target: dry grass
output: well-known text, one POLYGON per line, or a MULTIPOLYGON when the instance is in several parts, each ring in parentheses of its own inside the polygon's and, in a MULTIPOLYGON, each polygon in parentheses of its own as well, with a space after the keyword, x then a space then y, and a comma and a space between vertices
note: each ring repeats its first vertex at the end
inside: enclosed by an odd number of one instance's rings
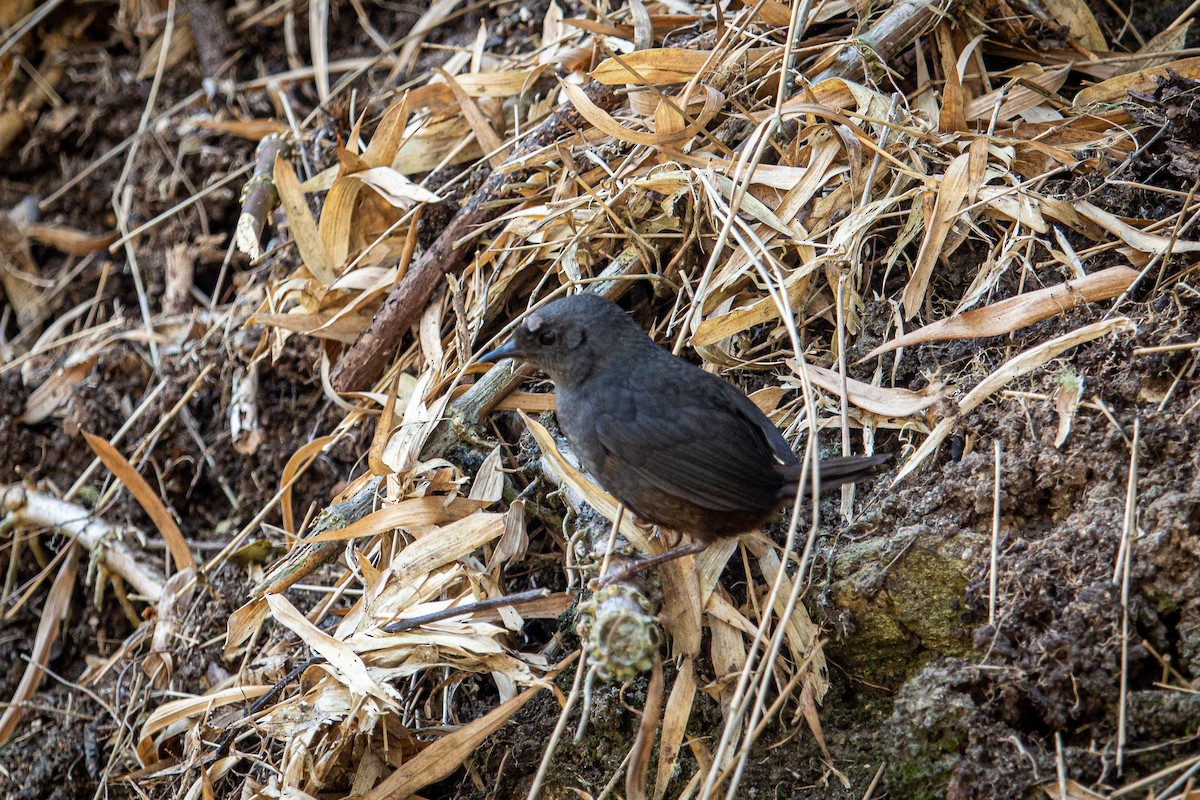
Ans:
MULTIPOLYGON (((1101 185, 1148 135, 1122 105, 1130 92, 1151 93, 1167 69, 1200 79, 1200 59, 1182 57, 1187 18, 1159 33, 1136 55, 1112 52, 1082 0, 1058 0, 1041 17, 1020 3, 977 6, 901 4, 861 19, 845 0, 784 5, 766 0, 724 14, 703 3, 687 16, 670 5, 635 2, 622 12, 569 20, 552 4, 536 47, 503 58, 488 51, 485 37, 450 51, 437 70, 419 72, 422 36, 455 4, 436 2, 407 39, 376 60, 407 80, 401 92, 349 98, 339 75, 363 64, 331 61, 322 44, 321 3, 311 3, 311 67, 272 77, 280 83, 314 82, 322 102, 352 102, 353 128, 330 167, 316 173, 289 153, 313 152, 321 114, 300 120, 285 104, 276 120, 206 120, 214 129, 264 142, 238 229, 238 247, 278 268, 274 279, 196 317, 161 315, 139 281, 139 237, 188 206, 135 226, 127 192, 142 135, 109 152, 126 165, 112 192, 118 239, 90 243, 123 254, 140 286, 137 324, 35 328, 43 282, 27 258, 28 234, 3 237, 4 286, 22 333, 0 370, 71 350, 29 400, 27 423, 53 415, 104 348, 124 337, 146 342, 153 361, 245 324, 262 326, 254 363, 279 356, 297 335, 322 342, 316 373, 345 417, 293 455, 276 494, 207 562, 196 561, 152 485, 137 473, 143 454, 122 455, 120 442, 94 441, 94 452, 148 511, 173 555, 172 575, 147 575, 122 544, 86 537, 63 520, 25 518, 16 499, 8 507, 14 525, 64 525, 114 577, 157 604, 141 692, 169 684, 173 651, 202 578, 240 554, 278 511, 290 551, 265 574, 247 573, 247 603, 228 619, 223 656, 239 667, 205 694, 178 698, 126 719, 142 777, 175 771, 174 796, 305 796, 330 791, 372 798, 408 796, 451 774, 541 690, 563 703, 562 729, 573 706, 553 682, 580 654, 551 648, 523 650, 518 633, 530 618, 556 619, 581 586, 512 608, 497 599, 520 589, 509 572, 529 556, 531 517, 505 442, 470 470, 450 455, 477 446, 467 431, 490 407, 545 412, 546 395, 519 392, 507 365, 484 377, 472 357, 502 338, 524 311, 573 290, 629 297, 658 340, 757 390, 753 397, 812 458, 821 429, 843 449, 871 450, 879 432, 895 430, 904 452, 896 482, 928 462, 967 412, 1084 342, 1129 334, 1121 303, 1135 290, 1156 294, 1178 276, 1179 255, 1197 252, 1193 195, 1167 219, 1127 219, 1063 194, 1071 183, 1101 185), (1006 335, 1084 304, 1113 302, 1109 317, 1013 353, 996 369, 932 375, 921 390, 894 384, 898 363, 923 343, 1006 335), (289 489, 318 456, 374 422, 367 469, 313 525, 299 525, 289 489), (386 368, 334 375, 386 301, 407 315, 375 336, 386 368), (420 242, 422 216, 446 197, 459 200, 473 223, 453 241, 420 242), (494 707, 465 719, 460 693, 472 675, 494 684, 494 707), (958 250, 984 254, 967 281, 938 281, 958 250), (232 787, 225 775, 256 758, 259 776, 232 787), (307 667, 278 693, 269 691, 285 663, 307 667), (417 616, 427 621, 399 632, 388 624, 417 616), (258 249, 264 228, 278 237, 266 254, 258 249), (903 94, 887 64, 916 85, 903 94), (277 199, 287 228, 269 220, 277 199), (304 603, 285 590, 305 581, 304 603), (269 701, 243 716, 245 702, 269 701)), ((783 548, 753 536, 663 570, 663 617, 648 616, 649 714, 629 759, 628 796, 733 797, 767 722, 802 719, 824 751, 819 705, 829 685, 821 632, 803 604, 820 520, 801 509, 792 516, 783 548), (719 736, 688 740, 685 733, 699 691, 718 702, 724 720, 719 736), (741 603, 719 581, 733 552, 761 581, 741 603), (677 677, 665 699, 657 625, 662 624, 677 677)), ((616 521, 618 505, 579 472, 546 427, 526 416, 549 477, 577 504, 616 521)), ((182 113, 156 110, 157 85, 190 41, 169 14, 142 60, 154 79, 139 131, 182 113)), ((258 446, 253 365, 229 420, 233 438, 249 451, 258 446)), ((52 565, 41 643, 54 640, 76 555, 52 565)), ((34 667, 0 723, 0 738, 10 734, 41 673, 34 667)), ((567 556, 597 563, 607 553, 609 525, 567 556)), ((613 525, 639 551, 664 546, 626 518, 613 525)), ((1091 796, 1064 776, 1046 791, 1053 797, 1091 796)), ((42 229, 38 240, 59 248, 91 241, 42 229)), ((604 637, 576 668, 608 659, 604 637)), ((1061 402, 1067 431, 1081 398, 1061 402)), ((1128 596, 1128 560, 1113 573, 1128 596)), ((234 92, 261 91, 263 80, 231 86, 234 92)))

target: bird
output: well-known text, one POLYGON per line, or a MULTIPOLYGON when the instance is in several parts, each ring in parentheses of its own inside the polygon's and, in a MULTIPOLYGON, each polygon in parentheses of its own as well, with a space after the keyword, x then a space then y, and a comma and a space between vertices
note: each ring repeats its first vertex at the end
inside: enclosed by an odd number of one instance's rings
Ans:
MULTIPOLYGON (((478 359, 492 364, 507 358, 525 360, 548 375, 555 386, 556 413, 561 430, 587 472, 642 522, 687 535, 692 539, 655 557, 643 559, 601 578, 601 587, 654 564, 700 552, 714 541, 756 530, 807 487, 800 487, 802 464, 781 432, 740 389, 662 348, 617 304, 596 294, 582 293, 555 300, 527 314, 506 343, 478 359)), ((830 489, 865 477, 890 458, 890 453, 821 459, 818 469, 821 489, 830 489)))

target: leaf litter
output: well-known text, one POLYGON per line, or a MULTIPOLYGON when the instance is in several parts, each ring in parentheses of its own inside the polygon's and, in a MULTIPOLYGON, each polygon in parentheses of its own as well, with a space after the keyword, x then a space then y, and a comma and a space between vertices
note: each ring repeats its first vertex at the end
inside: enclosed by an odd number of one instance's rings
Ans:
MULTIPOLYGON (((1127 302, 1194 304, 1195 184, 1186 135, 1171 137, 1177 186, 1138 181, 1137 190, 1171 212, 1153 215, 1114 196, 1139 156, 1164 134, 1200 75, 1181 17, 1128 56, 1081 0, 986 4, 981 11, 900 2, 862 19, 847 2, 789 6, 769 2, 725 9, 637 3, 607 14, 555 5, 503 55, 482 28, 449 48, 428 43, 456 3, 437 3, 365 67, 406 83, 364 92, 337 78, 358 63, 331 60, 324 5, 311 5, 309 35, 311 68, 227 87, 256 109, 172 107, 161 123, 290 145, 269 149, 252 182, 270 185, 279 209, 245 198, 235 246, 265 270, 228 280, 229 249, 205 313, 152 315, 136 261, 155 257, 117 201, 116 235, 18 220, 3 240, 3 283, 15 327, 0 370, 27 388, 20 423, 71 420, 116 480, 147 512, 145 541, 158 537, 176 564, 148 580, 121 547, 89 542, 64 519, 24 514, 25 502, 12 493, 7 529, 52 525, 84 542, 128 609, 127 585, 162 593, 140 629, 116 652, 145 670, 144 705, 122 718, 131 734, 113 739, 106 781, 153 784, 162 796, 413 796, 466 766, 478 780, 479 748, 530 703, 563 720, 576 711, 554 681, 567 669, 596 669, 604 647, 583 656, 571 625, 546 642, 529 636, 535 625, 557 626, 583 588, 559 563, 598 564, 616 533, 637 553, 666 549, 577 468, 547 418, 478 428, 490 407, 544 413, 553 399, 519 392, 511 364, 484 373, 472 357, 504 337, 526 310, 572 289, 619 297, 665 346, 691 347, 703 365, 771 398, 771 416, 799 448, 830 427, 857 451, 885 442, 902 453, 891 487, 910 480, 1013 382, 1054 374, 1056 360, 1101 340, 1125 350, 1140 332, 1127 302), (287 453, 278 486, 199 567, 170 509, 143 473, 143 450, 90 434, 96 421, 73 416, 81 386, 114 348, 138 348, 158 375, 166 360, 218 357, 222 339, 246 338, 253 365, 296 357, 336 410, 287 453), (77 259, 126 252, 139 301, 103 323, 70 284, 31 261, 31 242, 77 259), (283 546, 283 556, 237 569, 239 607, 203 629, 190 612, 207 579, 254 537, 283 546), (345 442, 372 442, 365 472, 334 495, 310 499, 315 522, 297 521, 292 486, 345 442), (185 674, 171 635, 220 643, 225 676, 166 704, 148 698, 185 674), (911 363, 937 361, 945 343, 1004 338, 1004 357, 949 359, 921 376, 911 363), (403 307, 413 323, 372 336, 380 308, 403 307), (495 606, 532 581, 556 591, 524 606, 495 606), (554 485, 576 500, 565 515, 536 491, 554 485), (303 119, 290 106, 311 90, 321 102, 303 119), (473 224, 457 229, 445 217, 469 212, 473 224), (284 682, 281 665, 304 667, 284 682)), ((751 755, 780 724, 817 743, 827 788, 860 796, 826 731, 830 628, 814 620, 817 523, 796 512, 780 544, 759 534, 663 569, 659 588, 632 587, 656 611, 645 619, 651 677, 624 784, 629 797, 709 796, 746 789, 751 755), (693 737, 700 712, 716 725, 693 737)), ((7 739, 35 688, 77 570, 74 544, 23 591, 26 598, 48 579, 38 646, 0 726, 7 739)), ((175 20, 143 19, 139 47, 144 78, 176 80, 197 44, 175 20)), ((1112 415, 1081 378, 1048 396, 1058 448, 1112 415)), ((51 21, 22 46, 50 51, 83 31, 51 21)), ((137 230, 151 242, 196 200, 195 193, 137 230)), ((1170 388, 1143 387, 1163 406, 1196 362, 1186 349, 1170 388)), ((257 415, 250 367, 232 431, 257 415)), ((263 8, 253 24, 295 25, 294 15, 263 8)), ((1121 777, 1094 776, 1100 796, 1119 796, 1121 777)), ((146 158, 137 135, 108 152, 146 158)), ((28 122, 0 117, 0 146, 11 147, 10 129, 28 122)), ((22 112, 37 115, 43 101, 30 83, 22 112)), ((1060 774, 1061 794, 1091 792, 1060 774)), ((1167 685, 1194 692, 1182 674, 1167 674, 1167 685)), ((64 81, 62 70, 46 69, 39 86, 64 81)), ((5 606, 24 604, 6 581, 5 606)), ((118 661, 88 669, 99 681, 118 661)))

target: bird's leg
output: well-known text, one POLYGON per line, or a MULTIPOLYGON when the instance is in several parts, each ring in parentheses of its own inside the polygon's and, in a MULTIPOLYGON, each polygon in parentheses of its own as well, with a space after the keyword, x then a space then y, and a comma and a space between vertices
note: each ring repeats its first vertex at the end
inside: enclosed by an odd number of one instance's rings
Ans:
POLYGON ((626 563, 593 582, 590 587, 593 591, 597 591, 613 583, 624 580, 637 573, 647 568, 671 561, 689 555, 697 554, 703 551, 708 545, 698 542, 677 546, 657 555, 626 563))

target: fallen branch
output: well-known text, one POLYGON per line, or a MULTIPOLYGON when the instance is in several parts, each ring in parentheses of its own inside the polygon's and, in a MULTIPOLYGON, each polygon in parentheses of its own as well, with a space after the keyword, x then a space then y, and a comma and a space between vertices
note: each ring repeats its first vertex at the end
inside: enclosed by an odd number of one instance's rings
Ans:
POLYGON ((841 78, 851 81, 860 81, 865 77, 867 63, 885 65, 900 52, 911 44, 954 7, 954 0, 940 0, 936 3, 925 0, 902 0, 890 8, 864 33, 851 39, 851 43, 845 46, 815 75, 810 78, 813 85, 831 78, 841 78))
MULTIPOLYGON (((478 227, 493 221, 511 207, 506 201, 517 197, 516 188, 534 174, 534 169, 523 165, 526 157, 587 124, 571 103, 564 103, 516 147, 503 167, 494 171, 484 185, 471 196, 455 218, 392 290, 370 326, 343 356, 332 378, 333 384, 338 391, 365 389, 382 375, 389 354, 397 345, 407 330, 417 321, 446 274, 459 268, 474 245, 471 236, 478 227)), ((622 96, 612 87, 593 82, 583 89, 593 103, 605 109, 613 108, 622 96)))
POLYGON ((163 592, 163 578, 150 567, 140 562, 115 535, 121 530, 94 516, 87 508, 37 492, 32 492, 20 485, 13 485, 3 488, 3 511, 15 524, 25 527, 50 527, 58 529, 75 539, 110 572, 123 578, 147 601, 156 602, 163 592))

